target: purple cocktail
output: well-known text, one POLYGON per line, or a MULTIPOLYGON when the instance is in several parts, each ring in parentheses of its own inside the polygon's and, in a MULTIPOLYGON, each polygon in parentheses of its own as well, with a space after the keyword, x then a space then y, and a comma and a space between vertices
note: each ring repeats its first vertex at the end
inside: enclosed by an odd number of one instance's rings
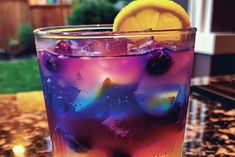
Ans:
POLYGON ((86 27, 69 27, 47 28, 35 30, 37 50, 44 94, 54 155, 57 157, 174 157, 181 156, 186 118, 188 100, 190 89, 190 83, 193 61, 193 49, 196 29, 157 31, 130 32, 122 33, 114 33, 109 31, 110 26, 90 26, 90 28, 86 27), (161 36, 168 36, 179 37, 174 40, 165 41, 161 36))

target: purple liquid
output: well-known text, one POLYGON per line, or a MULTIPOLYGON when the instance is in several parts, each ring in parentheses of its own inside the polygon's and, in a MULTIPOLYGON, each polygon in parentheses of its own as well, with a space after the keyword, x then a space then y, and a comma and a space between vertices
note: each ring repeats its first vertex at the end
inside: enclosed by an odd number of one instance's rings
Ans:
MULTIPOLYGON (((38 51, 39 61, 41 71, 42 81, 47 110, 51 136, 53 143, 54 155, 57 157, 78 157, 76 156, 86 157, 168 157, 181 155, 186 117, 188 96, 189 96, 191 74, 193 58, 193 50, 189 49, 186 51, 172 51, 166 48, 160 47, 155 47, 150 51, 138 55, 124 56, 126 55, 116 56, 77 57, 58 54, 47 51, 38 51)), ((70 48, 65 47, 66 54, 73 52, 70 48)), ((99 51, 105 50, 103 46, 99 46, 99 51)))

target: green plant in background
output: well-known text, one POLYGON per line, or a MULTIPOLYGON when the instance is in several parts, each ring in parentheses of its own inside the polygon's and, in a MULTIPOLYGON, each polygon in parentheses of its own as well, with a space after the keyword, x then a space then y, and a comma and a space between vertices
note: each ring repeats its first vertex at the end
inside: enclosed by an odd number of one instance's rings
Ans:
POLYGON ((124 6, 132 0, 73 0, 73 10, 71 15, 69 16, 68 21, 69 25, 73 25, 90 24, 112 24, 115 17, 122 7, 124 6))
POLYGON ((79 3, 79 0, 72 0, 72 8, 76 7, 79 3))
POLYGON ((22 23, 24 24, 19 24, 17 27, 16 34, 17 34, 15 38, 12 38, 8 40, 8 47, 5 54, 7 54, 6 57, 8 56, 10 58, 15 58, 16 56, 20 56, 24 55, 24 56, 32 54, 37 54, 34 52, 36 52, 35 48, 34 37, 33 30, 31 24, 27 23, 22 23))
POLYGON ((74 7, 74 8, 71 15, 70 15, 68 19, 68 23, 71 25, 92 24, 106 24, 113 23, 113 20, 116 15, 118 11, 114 6, 113 4, 106 0, 85 0, 87 1, 82 1, 81 3, 74 7))
POLYGON ((17 35, 18 39, 20 42, 24 47, 24 48, 28 48, 34 46, 34 37, 33 30, 31 24, 25 23, 24 24, 20 24, 17 28, 17 35))

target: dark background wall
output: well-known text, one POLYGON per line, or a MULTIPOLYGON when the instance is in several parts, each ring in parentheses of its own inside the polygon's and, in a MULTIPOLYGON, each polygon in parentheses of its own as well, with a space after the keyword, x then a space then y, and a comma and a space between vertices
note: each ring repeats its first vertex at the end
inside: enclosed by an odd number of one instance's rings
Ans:
POLYGON ((187 12, 188 6, 188 0, 175 0, 177 3, 184 7, 187 12))
POLYGON ((212 31, 215 32, 222 32, 220 31, 227 32, 235 32, 235 17, 234 19, 235 10, 234 12, 235 6, 235 0, 228 0, 224 1, 220 0, 214 0, 214 8, 212 22, 212 31))

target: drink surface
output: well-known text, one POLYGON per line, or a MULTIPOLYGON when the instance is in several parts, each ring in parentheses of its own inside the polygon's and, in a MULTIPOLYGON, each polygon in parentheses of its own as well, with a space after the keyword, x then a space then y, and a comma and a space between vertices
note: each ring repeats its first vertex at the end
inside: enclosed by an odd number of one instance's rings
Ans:
POLYGON ((81 47, 77 46, 83 41, 59 41, 53 51, 41 48, 38 52, 42 81, 48 116, 51 137, 52 137, 54 153, 56 157, 167 157, 176 157, 181 156, 187 109, 187 104, 190 87, 190 82, 193 58, 193 48, 189 46, 187 49, 177 49, 153 43, 136 48, 130 48, 126 45, 122 45, 127 41, 121 40, 115 43, 108 43, 105 47, 94 39, 95 45, 89 44, 81 47), (73 48, 67 47, 77 42, 73 48), (105 55, 99 55, 106 49, 105 55), (94 48, 94 45, 99 46, 94 48))

